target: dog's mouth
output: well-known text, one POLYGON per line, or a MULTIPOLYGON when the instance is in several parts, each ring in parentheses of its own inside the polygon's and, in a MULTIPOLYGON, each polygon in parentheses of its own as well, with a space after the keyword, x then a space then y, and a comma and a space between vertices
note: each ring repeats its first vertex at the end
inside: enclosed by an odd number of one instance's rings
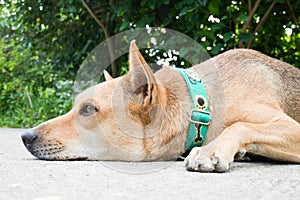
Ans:
POLYGON ((75 157, 69 158, 71 157, 61 158, 55 158, 57 157, 49 158, 45 158, 35 157, 40 160, 51 161, 85 161, 89 160, 88 157, 75 157))
POLYGON ((88 159, 88 157, 76 157, 78 158, 72 158, 66 160, 68 161, 87 161, 88 159))
POLYGON ((27 148, 28 151, 39 160, 52 161, 84 161, 90 159, 86 156, 81 156, 69 154, 67 152, 59 151, 54 151, 48 148, 39 148, 35 147, 37 148, 27 148))
POLYGON ((50 147, 45 147, 42 145, 37 145, 35 146, 27 148, 27 150, 34 156, 38 159, 42 160, 51 161, 84 161, 90 159, 86 156, 84 156, 72 155, 70 152, 64 151, 64 148, 61 149, 53 146, 54 147, 48 148, 50 147))

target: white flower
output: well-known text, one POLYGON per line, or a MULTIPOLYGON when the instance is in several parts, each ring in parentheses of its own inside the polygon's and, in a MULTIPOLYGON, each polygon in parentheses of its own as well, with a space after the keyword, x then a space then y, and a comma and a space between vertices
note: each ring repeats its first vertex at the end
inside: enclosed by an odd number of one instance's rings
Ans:
POLYGON ((156 38, 152 37, 151 38, 151 42, 155 47, 157 44, 156 38))
POLYGON ((215 17, 212 15, 210 15, 208 19, 208 21, 212 22, 213 23, 220 23, 220 19, 215 17))

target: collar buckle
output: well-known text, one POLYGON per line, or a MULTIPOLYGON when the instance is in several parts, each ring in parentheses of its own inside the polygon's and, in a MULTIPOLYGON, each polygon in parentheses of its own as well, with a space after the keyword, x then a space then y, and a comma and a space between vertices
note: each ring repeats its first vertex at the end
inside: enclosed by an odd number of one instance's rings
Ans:
POLYGON ((189 120, 191 123, 204 125, 208 126, 210 123, 211 118, 210 113, 210 112, 197 109, 192 109, 191 112, 189 120))

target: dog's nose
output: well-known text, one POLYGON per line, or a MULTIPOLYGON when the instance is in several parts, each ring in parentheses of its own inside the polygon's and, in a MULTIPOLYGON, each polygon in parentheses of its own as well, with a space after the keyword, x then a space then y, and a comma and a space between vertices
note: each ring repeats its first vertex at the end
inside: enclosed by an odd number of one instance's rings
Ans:
POLYGON ((31 130, 27 130, 29 131, 24 132, 21 136, 23 142, 26 147, 27 147, 34 142, 34 140, 38 139, 37 138, 37 136, 35 132, 36 131, 31 130))

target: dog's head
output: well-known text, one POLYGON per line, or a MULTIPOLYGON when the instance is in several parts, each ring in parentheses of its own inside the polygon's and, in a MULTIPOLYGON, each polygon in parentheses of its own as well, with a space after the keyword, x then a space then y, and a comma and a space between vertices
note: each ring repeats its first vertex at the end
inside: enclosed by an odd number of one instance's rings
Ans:
POLYGON ((40 159, 53 160, 81 160, 85 159, 94 160, 128 160, 132 161, 145 160, 145 155, 153 150, 155 145, 153 139, 161 129, 167 103, 168 93, 167 89, 159 82, 145 61, 134 42, 131 42, 129 56, 129 64, 130 68, 129 73, 122 77, 113 79, 106 73, 105 74, 107 81, 92 87, 77 96, 74 103, 73 109, 66 114, 57 118, 47 121, 34 128, 29 130, 22 134, 22 140, 29 152, 40 159))

